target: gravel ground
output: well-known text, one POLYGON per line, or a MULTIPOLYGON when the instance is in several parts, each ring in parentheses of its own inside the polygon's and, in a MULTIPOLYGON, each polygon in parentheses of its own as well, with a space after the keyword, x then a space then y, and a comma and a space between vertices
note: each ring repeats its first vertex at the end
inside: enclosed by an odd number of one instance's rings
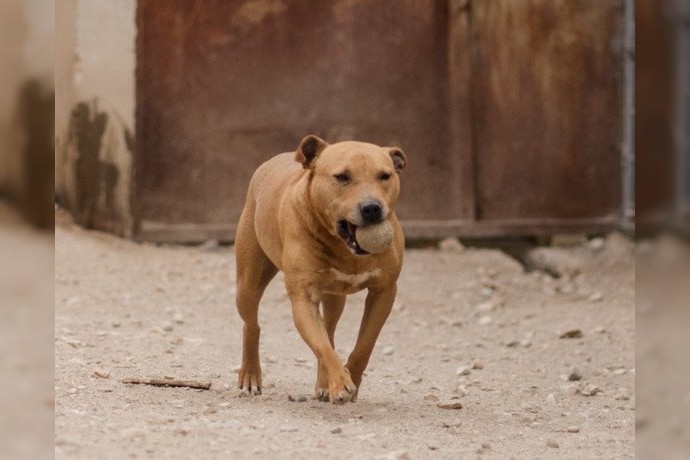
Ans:
MULTIPOLYGON (((234 307, 234 252, 228 247, 183 247, 136 244, 72 226, 63 216, 56 225, 55 302, 55 452, 57 458, 500 458, 621 458, 635 455, 634 261, 632 243, 616 234, 571 248, 540 248, 528 256, 530 271, 499 250, 464 248, 446 241, 440 249, 408 249, 394 310, 380 337, 366 373, 357 403, 337 406, 311 399, 316 373, 314 357, 295 331, 280 273, 268 288, 260 309, 264 395, 246 398, 235 387, 241 352, 241 323, 234 307), (120 380, 130 376, 171 377, 212 381, 210 391, 122 384, 120 380)), ((355 340, 363 305, 363 294, 351 296, 336 334, 336 350, 345 358, 355 340)))

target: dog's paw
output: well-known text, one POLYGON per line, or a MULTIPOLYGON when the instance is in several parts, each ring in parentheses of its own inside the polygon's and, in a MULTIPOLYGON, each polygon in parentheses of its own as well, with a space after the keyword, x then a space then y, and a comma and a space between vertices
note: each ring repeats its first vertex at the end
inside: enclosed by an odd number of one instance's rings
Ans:
POLYGON ((252 369, 242 367, 239 372, 238 383, 238 387, 244 392, 249 395, 261 395, 261 371, 260 367, 252 369))
POLYGON ((349 371, 345 368, 334 374, 329 375, 328 384, 328 401, 334 404, 342 404, 346 402, 354 402, 355 396, 356 398, 357 389, 356 385, 352 382, 349 371))

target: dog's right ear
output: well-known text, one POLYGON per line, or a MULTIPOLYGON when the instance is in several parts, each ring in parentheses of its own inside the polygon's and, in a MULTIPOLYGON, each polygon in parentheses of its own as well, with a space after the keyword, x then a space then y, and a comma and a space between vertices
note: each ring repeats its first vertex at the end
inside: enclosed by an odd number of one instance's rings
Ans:
POLYGON ((329 144, 320 138, 314 135, 307 135, 301 142, 295 154, 295 160, 303 165, 303 168, 308 169, 312 167, 314 161, 317 157, 329 144))

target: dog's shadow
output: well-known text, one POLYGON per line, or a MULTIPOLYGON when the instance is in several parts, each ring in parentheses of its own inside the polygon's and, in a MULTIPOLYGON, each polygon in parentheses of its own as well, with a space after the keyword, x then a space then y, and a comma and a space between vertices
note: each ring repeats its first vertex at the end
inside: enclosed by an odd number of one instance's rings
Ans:
POLYGON ((390 394, 384 395, 364 393, 359 395, 356 403, 349 402, 341 404, 333 404, 329 402, 322 402, 310 395, 306 401, 289 401, 287 395, 292 393, 287 389, 276 386, 265 393, 268 405, 270 400, 285 398, 286 403, 277 405, 273 408, 274 412, 294 421, 299 419, 311 422, 322 422, 326 420, 330 423, 346 423, 359 420, 365 423, 373 423, 392 419, 409 419, 413 417, 419 417, 418 409, 411 408, 409 403, 405 402, 403 398, 398 398, 390 394))

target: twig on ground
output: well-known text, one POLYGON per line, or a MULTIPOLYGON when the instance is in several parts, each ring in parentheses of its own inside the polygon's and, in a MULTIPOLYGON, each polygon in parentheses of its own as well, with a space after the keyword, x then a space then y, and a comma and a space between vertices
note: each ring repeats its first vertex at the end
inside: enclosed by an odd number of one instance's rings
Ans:
POLYGON ((122 383, 133 384, 143 384, 157 386, 185 387, 208 390, 211 386, 211 382, 207 382, 191 380, 181 380, 165 378, 151 378, 129 377, 121 380, 122 383))

